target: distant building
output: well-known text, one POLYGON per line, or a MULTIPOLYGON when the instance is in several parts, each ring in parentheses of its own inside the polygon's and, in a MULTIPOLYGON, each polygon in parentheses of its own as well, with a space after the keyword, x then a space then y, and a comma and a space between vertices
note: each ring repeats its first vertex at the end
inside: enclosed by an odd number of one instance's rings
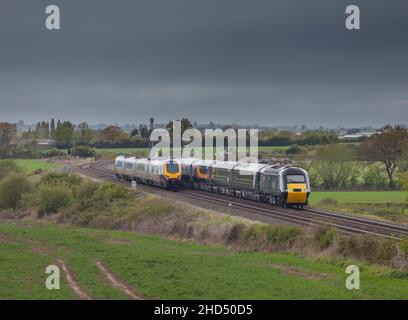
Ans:
POLYGON ((52 139, 38 139, 37 142, 38 145, 41 146, 54 146, 56 145, 56 141, 52 139))
POLYGON ((381 132, 361 132, 353 134, 348 134, 341 136, 338 138, 344 141, 357 141, 361 140, 365 138, 368 138, 375 134, 379 134, 381 132))

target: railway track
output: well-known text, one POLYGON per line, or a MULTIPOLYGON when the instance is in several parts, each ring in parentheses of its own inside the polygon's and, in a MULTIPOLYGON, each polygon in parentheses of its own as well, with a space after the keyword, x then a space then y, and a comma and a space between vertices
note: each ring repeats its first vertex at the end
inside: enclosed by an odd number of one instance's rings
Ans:
MULTIPOLYGON (((178 191, 178 196, 191 200, 204 201, 228 208, 231 207, 242 210, 248 213, 269 217, 292 223, 306 226, 311 225, 318 225, 334 227, 348 234, 368 234, 398 240, 408 236, 408 228, 404 226, 390 223, 361 218, 339 213, 324 211, 308 208, 303 210, 289 209, 284 209, 266 204, 253 202, 249 200, 245 200, 222 195, 209 193, 204 191, 195 191, 188 189, 178 191)), ((129 187, 129 182, 118 179, 113 171, 108 166, 112 164, 112 161, 99 161, 82 165, 78 169, 83 174, 97 178, 115 182, 123 185, 129 187)))

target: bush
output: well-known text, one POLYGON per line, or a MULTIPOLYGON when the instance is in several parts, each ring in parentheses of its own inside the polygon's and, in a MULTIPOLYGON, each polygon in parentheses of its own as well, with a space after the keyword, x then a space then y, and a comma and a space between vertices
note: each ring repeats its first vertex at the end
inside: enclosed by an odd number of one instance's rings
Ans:
POLYGON ((285 152, 286 154, 291 155, 297 154, 301 153, 303 149, 299 146, 295 144, 290 146, 289 147, 285 152))
POLYGON ((21 200, 23 195, 31 190, 31 185, 27 179, 25 175, 18 173, 13 173, 8 176, 1 181, 0 186, 0 205, 5 208, 11 208, 15 211, 21 200))
POLYGON ((386 177, 380 169, 376 168, 370 168, 364 172, 363 177, 363 186, 365 187, 372 188, 380 190, 387 189, 389 183, 386 177))
POLYGON ((399 244, 399 247, 402 253, 404 254, 405 258, 408 258, 408 238, 404 238, 406 239, 401 240, 399 244))
POLYGON ((46 149, 42 151, 41 152, 41 157, 47 158, 56 157, 62 157, 66 155, 67 154, 63 151, 56 148, 48 148, 50 149, 46 149))
POLYGON ((70 149, 70 153, 72 156, 87 157, 93 157, 96 155, 96 151, 94 148, 86 146, 75 146, 77 147, 73 147, 70 149))
POLYGON ((13 172, 20 172, 21 170, 14 161, 10 160, 1 160, 0 163, 0 179, 2 179, 10 173, 13 172))
POLYGON ((394 241, 386 239, 381 239, 371 235, 360 235, 358 236, 346 237, 342 237, 339 241, 338 252, 345 256, 359 258, 359 259, 363 258, 371 262, 382 263, 391 262, 396 255, 397 251, 396 243, 394 241))
POLYGON ((98 190, 99 186, 96 182, 88 181, 84 183, 78 186, 79 187, 75 190, 75 196, 79 205, 79 209, 82 210, 92 204, 93 199, 92 199, 97 190, 98 190))
POLYGON ((287 244, 292 245, 298 236, 300 236, 303 234, 303 230, 299 228, 295 227, 283 226, 276 225, 278 226, 268 226, 266 234, 267 235, 267 239, 269 244, 287 244))
POLYGON ((228 242, 233 243, 238 241, 242 236, 246 227, 244 224, 238 223, 240 224, 234 224, 231 229, 228 235, 228 242))
POLYGON ((325 198, 318 202, 322 205, 326 205, 328 206, 333 205, 337 205, 338 203, 339 202, 335 199, 328 197, 325 198))
POLYGON ((282 245, 291 246, 297 238, 303 234, 303 230, 299 228, 295 227, 283 226, 275 225, 253 224, 248 227, 242 224, 237 224, 232 227, 228 236, 228 242, 246 245, 248 244, 253 245, 261 246, 282 245))
POLYGON ((57 185, 66 185, 70 186, 79 185, 83 182, 83 178, 77 175, 73 174, 57 173, 53 172, 48 174, 43 177, 42 176, 41 182, 42 184, 57 185))
POLYGON ((65 187, 61 186, 41 186, 39 193, 39 203, 38 214, 41 218, 41 216, 56 213, 62 208, 67 207, 71 202, 71 197, 70 190, 65 187))
POLYGON ((336 229, 325 227, 319 226, 316 230, 314 236, 314 238, 320 250, 323 250, 328 248, 333 244, 338 233, 336 229))

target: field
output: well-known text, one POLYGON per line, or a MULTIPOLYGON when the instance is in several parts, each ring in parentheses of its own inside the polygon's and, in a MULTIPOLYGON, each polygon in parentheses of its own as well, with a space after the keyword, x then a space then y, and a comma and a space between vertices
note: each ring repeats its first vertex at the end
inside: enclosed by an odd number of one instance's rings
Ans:
POLYGON ((402 203, 406 200, 408 196, 408 192, 398 191, 366 191, 358 192, 360 191, 350 192, 312 192, 310 197, 310 201, 312 205, 317 203, 326 198, 330 198, 335 200, 339 203, 402 203))
POLYGON ((162 239, 156 236, 148 236, 135 233, 100 230, 32 222, 27 223, 9 224, 0 222, 0 298, 27 299, 72 299, 77 297, 65 281, 61 270, 61 290, 48 290, 43 286, 46 278, 45 268, 57 258, 62 258, 81 290, 92 298, 109 299, 128 298, 122 291, 111 285, 106 276, 96 265, 96 261, 103 263, 117 279, 128 285, 142 297, 161 299, 407 299, 408 279, 407 274, 380 267, 361 265, 361 289, 350 291, 345 288, 345 268, 350 262, 342 260, 312 260, 285 253, 277 254, 241 252, 219 246, 207 246, 162 239))
POLYGON ((29 173, 33 171, 38 169, 49 170, 57 169, 61 167, 61 165, 56 163, 51 163, 43 160, 29 159, 16 159, 15 161, 17 165, 21 168, 26 172, 29 173))

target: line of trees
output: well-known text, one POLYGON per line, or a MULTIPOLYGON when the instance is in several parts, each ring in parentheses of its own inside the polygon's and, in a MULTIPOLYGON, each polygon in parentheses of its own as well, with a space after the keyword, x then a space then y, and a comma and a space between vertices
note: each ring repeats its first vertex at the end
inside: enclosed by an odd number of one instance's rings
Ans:
POLYGON ((338 142, 337 134, 333 131, 317 130, 308 130, 301 134, 297 134, 293 132, 287 131, 264 130, 259 133, 259 146, 287 146, 296 144, 297 145, 320 145, 334 143, 338 142))
POLYGON ((323 145, 318 147, 312 161, 300 164, 308 169, 314 186, 323 189, 339 190, 340 189, 396 189, 403 185, 403 177, 408 177, 408 129, 400 125, 392 126, 388 125, 381 129, 379 134, 374 135, 360 144, 331 144, 323 145))

